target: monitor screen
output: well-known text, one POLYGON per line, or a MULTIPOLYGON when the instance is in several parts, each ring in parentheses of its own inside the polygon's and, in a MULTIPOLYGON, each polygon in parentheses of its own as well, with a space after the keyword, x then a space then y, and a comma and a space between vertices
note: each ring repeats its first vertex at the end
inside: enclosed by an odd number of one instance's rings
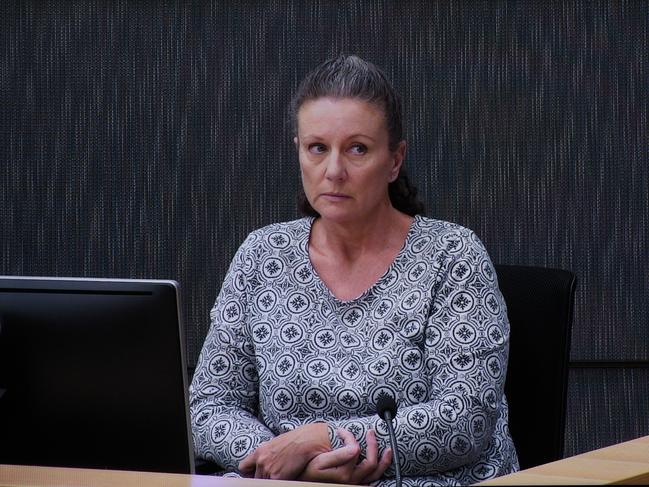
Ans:
POLYGON ((175 281, 163 281, 0 277, 0 463, 186 473, 193 473, 193 455, 187 403, 187 377, 182 326, 179 313, 179 289, 175 281))

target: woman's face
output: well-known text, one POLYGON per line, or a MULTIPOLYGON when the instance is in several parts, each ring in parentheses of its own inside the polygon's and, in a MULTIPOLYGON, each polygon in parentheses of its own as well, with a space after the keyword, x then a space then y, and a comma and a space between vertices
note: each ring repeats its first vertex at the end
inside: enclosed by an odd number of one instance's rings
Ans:
POLYGON ((351 98, 319 98, 304 103, 299 110, 297 117, 298 125, 298 135, 294 140, 298 148, 302 180, 306 196, 310 204, 323 218, 342 223, 361 222, 383 207, 390 207, 388 184, 396 179, 405 154, 405 142, 401 141, 396 151, 391 152, 388 145, 389 137, 383 111, 374 104, 351 98))

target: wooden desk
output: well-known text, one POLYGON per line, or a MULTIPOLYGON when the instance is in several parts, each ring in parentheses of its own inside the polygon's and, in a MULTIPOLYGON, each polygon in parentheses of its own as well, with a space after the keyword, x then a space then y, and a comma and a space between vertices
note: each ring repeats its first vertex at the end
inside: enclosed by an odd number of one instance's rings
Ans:
MULTIPOLYGON (((511 485, 622 484, 636 485, 649 484, 649 436, 648 436, 536 467, 484 482, 478 485, 511 485)), ((82 469, 0 465, 0 485, 8 487, 30 487, 37 486, 58 487, 62 486, 73 487, 134 487, 155 486, 178 487, 293 487, 304 484, 300 482, 223 478, 208 476, 82 469)), ((333 487, 335 484, 308 483, 309 487, 333 487)))
MULTIPOLYGON (((0 486, 7 487, 118 487, 140 487, 153 486, 176 487, 294 487, 306 484, 301 482, 226 478, 211 476, 125 471, 30 466, 0 465, 0 486)), ((316 487, 335 487, 335 484, 309 483, 305 485, 316 487)))
POLYGON ((479 485, 570 485, 587 484, 592 485, 615 484, 638 485, 649 485, 649 435, 637 439, 560 460, 480 483, 479 485))

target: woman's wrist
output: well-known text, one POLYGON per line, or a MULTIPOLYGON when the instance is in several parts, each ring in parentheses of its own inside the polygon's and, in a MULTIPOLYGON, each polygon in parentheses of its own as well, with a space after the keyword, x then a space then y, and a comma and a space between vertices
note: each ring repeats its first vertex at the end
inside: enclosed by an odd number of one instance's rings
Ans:
POLYGON ((332 441, 330 432, 331 428, 328 424, 329 423, 321 422, 304 425, 300 429, 307 430, 301 432, 304 433, 304 440, 308 443, 308 447, 313 455, 314 456, 324 452, 331 451, 332 447, 332 441))

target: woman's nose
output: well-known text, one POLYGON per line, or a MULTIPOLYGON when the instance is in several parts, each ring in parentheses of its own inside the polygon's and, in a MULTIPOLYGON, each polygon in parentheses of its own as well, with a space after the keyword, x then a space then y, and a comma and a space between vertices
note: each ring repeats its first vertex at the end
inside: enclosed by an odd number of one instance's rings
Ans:
POLYGON ((342 155, 337 151, 332 151, 329 156, 327 162, 326 173, 326 177, 328 180, 337 181, 344 180, 346 176, 346 172, 345 165, 342 155))

